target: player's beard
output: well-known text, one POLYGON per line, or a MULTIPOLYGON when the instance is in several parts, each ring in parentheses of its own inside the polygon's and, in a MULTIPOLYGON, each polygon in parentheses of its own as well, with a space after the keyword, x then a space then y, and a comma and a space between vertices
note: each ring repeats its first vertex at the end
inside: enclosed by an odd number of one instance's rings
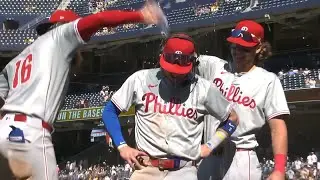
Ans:
POLYGON ((174 87, 176 87, 180 86, 185 83, 188 79, 188 74, 180 75, 181 74, 176 74, 165 71, 164 70, 166 78, 171 82, 174 87))

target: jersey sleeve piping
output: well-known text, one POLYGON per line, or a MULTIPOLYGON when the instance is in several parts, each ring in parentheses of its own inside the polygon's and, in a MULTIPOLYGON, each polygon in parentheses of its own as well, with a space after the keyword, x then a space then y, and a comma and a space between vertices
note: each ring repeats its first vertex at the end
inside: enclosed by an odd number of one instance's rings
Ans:
POLYGON ((282 115, 290 115, 290 112, 288 111, 278 111, 280 112, 276 112, 268 116, 268 120, 270 120, 274 118, 275 117, 282 115))
POLYGON ((118 102, 117 104, 117 100, 113 98, 111 98, 111 100, 121 112, 124 111, 124 107, 123 109, 119 104, 118 102))
POLYGON ((74 28, 76 35, 76 36, 78 40, 81 44, 86 44, 86 43, 81 36, 78 29, 78 23, 80 19, 80 18, 74 21, 76 21, 74 24, 74 28))

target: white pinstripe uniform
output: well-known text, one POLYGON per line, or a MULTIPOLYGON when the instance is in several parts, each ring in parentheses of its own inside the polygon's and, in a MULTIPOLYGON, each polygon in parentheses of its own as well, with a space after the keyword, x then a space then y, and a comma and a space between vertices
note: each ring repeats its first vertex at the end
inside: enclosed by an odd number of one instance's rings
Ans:
POLYGON ((5 104, 1 110, 7 112, 0 121, 0 150, 1 154, 7 157, 10 150, 17 149, 23 152, 20 158, 25 158, 25 160, 33 166, 33 180, 45 180, 58 179, 56 168, 56 160, 53 145, 51 139, 50 128, 46 128, 45 124, 52 126, 66 93, 68 86, 68 79, 71 61, 75 55, 77 48, 84 43, 77 30, 77 20, 57 27, 40 37, 32 44, 26 48, 5 67, 0 76, 5 78, 0 79, 0 83, 7 81, 6 88, 2 83, 0 86, 0 91, 6 100, 5 104), (24 133, 25 139, 30 143, 9 143, 7 139, 11 130, 10 125, 20 128, 24 133), (17 112, 25 115, 23 116, 17 116, 17 112), (7 88, 7 93, 3 90, 7 88))
MULTIPOLYGON (((232 143, 228 143, 228 148, 225 148, 225 153, 222 158, 213 155, 202 162, 199 172, 199 179, 222 179, 226 180, 245 179, 257 180, 261 178, 261 171, 258 159, 254 150, 258 145, 255 133, 269 120, 279 115, 290 114, 284 92, 280 81, 276 75, 259 67, 254 68, 253 70, 241 75, 234 74, 225 68, 229 67, 227 62, 216 57, 212 56, 199 56, 200 63, 198 68, 200 76, 216 84, 222 94, 226 97, 228 101, 236 103, 234 109, 238 115, 239 119, 239 124, 236 130, 231 137, 232 143)), ((205 128, 204 141, 208 141, 215 131, 219 124, 211 124, 218 121, 211 121, 212 116, 207 116, 205 122, 205 128)))

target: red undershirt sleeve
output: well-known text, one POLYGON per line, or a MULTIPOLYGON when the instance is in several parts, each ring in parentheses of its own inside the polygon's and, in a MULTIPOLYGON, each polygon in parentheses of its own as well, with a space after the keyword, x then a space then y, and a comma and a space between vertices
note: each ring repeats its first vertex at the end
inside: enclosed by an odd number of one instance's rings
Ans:
POLYGON ((89 41, 92 35, 93 35, 100 29, 104 27, 114 27, 122 24, 131 23, 142 22, 143 18, 142 14, 138 11, 127 11, 114 10, 110 11, 106 11, 94 14, 81 18, 77 24, 77 28, 80 36, 81 36, 84 41, 89 41))

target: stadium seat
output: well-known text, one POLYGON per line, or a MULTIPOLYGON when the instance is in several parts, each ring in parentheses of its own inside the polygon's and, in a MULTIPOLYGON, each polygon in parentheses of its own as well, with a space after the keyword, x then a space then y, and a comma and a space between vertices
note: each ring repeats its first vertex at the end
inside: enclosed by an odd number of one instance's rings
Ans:
POLYGON ((45 1, 39 0, 1 0, 0 12, 9 15, 32 15, 49 14, 57 8, 61 1, 62 0, 47 0, 45 1))
MULTIPOLYGON (((178 25, 183 24, 187 25, 193 22, 210 19, 218 19, 222 17, 227 18, 227 17, 236 15, 241 11, 245 9, 249 6, 249 1, 246 0, 230 1, 221 2, 218 8, 211 0, 203 1, 205 0, 197 2, 197 5, 189 2, 173 4, 168 8, 164 9, 168 19, 169 25, 178 25)), ((27 16, 31 17, 43 15, 49 15, 58 7, 62 0, 49 0, 45 1, 41 0, 2 0, 2 5, 0 8, 0 12, 5 16, 15 15, 18 16, 27 16)), ((132 10, 140 8, 144 2, 144 0, 111 0, 107 1, 87 0, 70 0, 70 4, 66 8, 73 10, 81 16, 83 16, 105 10, 119 9, 128 10, 132 10)), ((6 39, 1 40, 0 48, 8 49, 16 45, 20 45, 23 47, 33 42, 36 37, 34 32, 24 32, 16 31, 16 39, 12 39, 6 32, 0 32, 5 34, 6 39)), ((96 36, 112 36, 118 33, 129 33, 133 34, 146 28, 154 28, 154 26, 135 25, 129 26, 127 25, 111 29, 106 29, 97 33, 96 36)), ((251 11, 255 11, 263 9, 265 10, 284 6, 301 4, 310 0, 263 0, 258 7, 251 11)))
POLYGON ((85 100, 88 106, 91 107, 96 107, 103 106, 105 102, 104 103, 104 98, 101 96, 99 92, 90 92, 90 90, 83 89, 88 92, 84 93, 76 94, 70 94, 66 96, 64 104, 62 109, 64 110, 71 109, 77 109, 81 100, 85 100))

